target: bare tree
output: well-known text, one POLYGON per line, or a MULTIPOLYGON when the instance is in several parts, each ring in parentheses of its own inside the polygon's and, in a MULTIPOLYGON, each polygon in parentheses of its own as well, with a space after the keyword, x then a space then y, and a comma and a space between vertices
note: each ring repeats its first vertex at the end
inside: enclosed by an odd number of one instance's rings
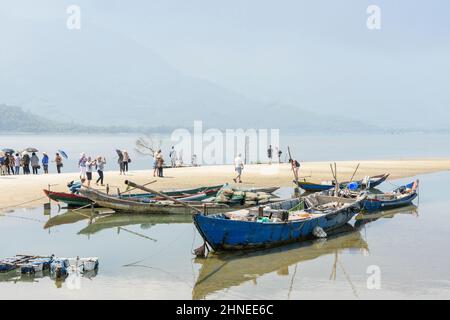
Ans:
POLYGON ((155 151, 159 149, 161 144, 161 141, 159 141, 159 146, 155 145, 153 137, 149 135, 144 136, 146 137, 140 137, 136 140, 135 145, 135 151, 140 154, 143 155, 148 155, 153 156, 155 152, 155 151))

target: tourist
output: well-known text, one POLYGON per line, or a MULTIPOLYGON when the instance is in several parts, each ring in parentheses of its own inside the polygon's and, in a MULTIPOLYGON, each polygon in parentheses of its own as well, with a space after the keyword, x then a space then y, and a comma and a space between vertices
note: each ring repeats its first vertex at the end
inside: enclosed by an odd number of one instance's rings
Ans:
POLYGON ((9 157, 9 163, 11 174, 15 175, 15 159, 12 153, 8 155, 9 157))
POLYGON ((197 165, 198 167, 197 160, 197 156, 194 154, 193 153, 191 160, 192 166, 196 167, 197 165))
POLYGON ((278 151, 277 153, 278 157, 278 163, 281 163, 281 157, 282 153, 281 149, 277 147, 278 151))
POLYGON ((96 159, 92 160, 91 157, 88 157, 86 163, 86 171, 87 187, 90 188, 90 184, 92 179, 92 175, 93 169, 96 164, 96 159))
POLYGON ((155 151, 153 157, 153 177, 156 177, 157 171, 158 171, 157 160, 158 153, 159 152, 155 151))
POLYGON ((14 159, 15 171, 15 175, 19 175, 20 171, 21 158, 19 154, 20 153, 16 153, 14 159))
POLYGON ((49 158, 46 152, 43 152, 43 157, 41 163, 42 161, 43 169, 45 174, 48 174, 48 168, 49 158))
POLYGON ((4 155, 0 155, 0 173, 1 175, 5 175, 6 174, 5 161, 5 157, 4 155))
POLYGON ((2 167, 3 167, 2 171, 4 172, 4 175, 9 175, 11 174, 10 169, 10 159, 8 154, 4 154, 3 159, 3 163, 2 167))
POLYGON ((86 177, 86 164, 88 160, 84 152, 83 151, 80 155, 80 158, 78 162, 78 165, 80 169, 80 179, 85 179, 86 177))
POLYGON ((127 151, 128 150, 123 150, 123 160, 122 158, 123 164, 123 169, 124 175, 127 171, 128 173, 128 168, 129 164, 131 161, 131 160, 127 151))
POLYGON ((272 164, 272 160, 273 150, 271 145, 269 145, 269 148, 267 150, 267 155, 269 160, 269 164, 272 164))
POLYGON ((163 156, 161 150, 158 150, 158 153, 156 158, 157 160, 157 169, 158 177, 163 177, 163 167, 164 161, 163 156))
POLYGON ((39 157, 37 156, 35 152, 33 152, 30 161, 33 172, 33 174, 38 174, 38 170, 40 167, 39 161, 39 157))
POLYGON ((57 173, 59 174, 61 173, 61 169, 63 166, 62 158, 60 154, 58 153, 57 152, 55 158, 54 162, 56 163, 57 173))
POLYGON ((290 163, 294 172, 294 174, 297 181, 298 179, 298 172, 300 167, 300 163, 297 160, 293 159, 289 159, 289 163, 290 163))
POLYGON ((29 169, 30 163, 30 155, 29 157, 28 153, 25 153, 22 158, 23 174, 30 174, 30 167, 29 169))
POLYGON ((119 154, 118 152, 118 160, 120 175, 122 175, 122 173, 126 173, 124 171, 124 160, 123 162, 124 158, 123 153, 118 150, 119 154))
POLYGON ((176 167, 177 154, 174 148, 174 147, 173 145, 169 154, 169 157, 171 161, 171 166, 172 168, 176 167))
POLYGON ((239 155, 235 158, 234 162, 235 168, 236 173, 237 171, 237 175, 234 179, 233 177, 234 182, 242 183, 241 177, 244 166, 241 156, 241 154, 237 154, 239 155))
POLYGON ((106 163, 106 159, 100 156, 96 158, 97 172, 99 176, 97 180, 96 179, 96 184, 97 186, 100 181, 102 187, 104 184, 104 167, 106 163))

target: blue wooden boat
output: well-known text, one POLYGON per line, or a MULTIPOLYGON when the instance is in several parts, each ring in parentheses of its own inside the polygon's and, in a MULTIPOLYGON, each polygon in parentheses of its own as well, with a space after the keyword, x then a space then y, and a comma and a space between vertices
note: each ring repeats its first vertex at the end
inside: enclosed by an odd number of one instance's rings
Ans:
MULTIPOLYGON (((335 188, 334 182, 330 182, 314 183, 310 182, 306 181, 298 181, 298 187, 308 192, 317 192, 326 191, 335 188)), ((384 182, 389 176, 389 174, 383 174, 352 182, 357 184, 357 188, 359 189, 374 188, 378 186, 384 182)), ((344 182, 339 184, 341 189, 346 187, 351 182, 344 182)))
POLYGON ((419 179, 406 185, 400 187, 388 193, 378 194, 369 194, 367 198, 363 201, 363 210, 367 212, 372 212, 381 210, 385 210, 395 208, 411 205, 414 199, 418 196, 419 179))
POLYGON ((339 198, 316 193, 306 197, 302 200, 294 199, 273 203, 264 207, 257 207, 228 212, 228 213, 211 215, 197 214, 193 216, 195 226, 205 241, 214 251, 253 249, 277 246, 310 238, 321 230, 316 227, 322 228, 326 232, 340 227, 346 224, 354 215, 360 211, 365 194, 357 199, 339 198))

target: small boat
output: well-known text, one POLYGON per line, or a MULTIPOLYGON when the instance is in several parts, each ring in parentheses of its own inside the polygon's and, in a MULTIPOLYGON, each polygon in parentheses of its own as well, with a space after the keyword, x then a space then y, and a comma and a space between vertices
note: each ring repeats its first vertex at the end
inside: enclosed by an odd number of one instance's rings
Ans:
MULTIPOLYGON (((43 190, 47 197, 54 201, 64 203, 70 207, 79 207, 88 206, 95 203, 87 197, 76 193, 62 192, 56 192, 47 190, 43 190)), ((222 187, 222 186, 203 187, 188 189, 174 190, 162 191, 163 193, 176 198, 181 197, 196 196, 198 197, 193 197, 193 201, 202 197, 206 198, 202 192, 206 194, 208 198, 209 197, 215 196, 222 187)), ((125 194, 118 195, 114 196, 126 199, 131 198, 154 198, 158 200, 162 199, 153 194, 147 193, 125 194)))
MULTIPOLYGON (((391 192, 383 193, 376 193, 369 191, 361 191, 367 194, 367 196, 363 203, 363 207, 362 211, 367 212, 372 212, 407 206, 411 205, 413 201, 418 195, 419 180, 418 180, 397 188, 391 192)), ((339 197, 352 198, 356 198, 362 193, 348 190, 350 189, 343 189, 339 191, 339 197)), ((330 196, 335 196, 335 190, 329 190, 327 191, 323 191, 322 194, 330 196)))
POLYGON ((308 196, 302 200, 297 198, 273 203, 269 205, 228 212, 223 214, 207 215, 198 213, 193 216, 195 226, 206 243, 215 251, 253 249, 271 247, 303 240, 317 236, 322 237, 324 233, 345 225, 355 214, 359 212, 366 195, 362 195, 356 199, 352 199, 327 196, 316 193, 308 196))
POLYGON ((43 190, 47 197, 48 197, 52 200, 57 202, 61 202, 66 204, 70 207, 80 207, 87 206, 94 203, 91 200, 83 196, 73 193, 62 192, 58 192, 50 191, 45 189, 43 190))
POLYGON ((400 187, 396 189, 391 192, 380 194, 369 194, 367 198, 364 201, 363 206, 363 210, 367 212, 371 212, 396 208, 411 205, 414 199, 418 196, 419 179, 406 185, 400 187))
MULTIPOLYGON (((136 214, 191 214, 192 210, 178 203, 174 203, 173 201, 165 200, 134 198, 128 198, 126 199, 108 195, 100 191, 92 189, 81 189, 80 191, 81 195, 85 196, 102 207, 112 209, 117 212, 131 213, 136 214)), ((224 204, 219 204, 196 201, 183 201, 183 198, 177 198, 177 200, 182 201, 206 213, 215 213, 229 211, 231 207, 224 204)))
MULTIPOLYGON (((325 181, 319 184, 306 181, 298 181, 298 187, 308 192, 317 192, 329 190, 335 188, 335 183, 331 181, 325 181)), ((368 177, 364 179, 353 182, 354 184, 356 183, 358 189, 363 189, 374 188, 386 181, 390 174, 383 174, 375 176, 371 177, 368 177)), ((339 184, 340 188, 344 188, 352 182, 343 182, 339 184)))
POLYGON ((41 272, 45 270, 49 270, 51 264, 53 260, 53 256, 49 257, 44 257, 32 259, 27 262, 27 263, 20 265, 20 270, 22 274, 34 274, 38 272, 41 272))
POLYGON ((4 258, 0 259, 0 272, 8 272, 12 270, 17 269, 22 264, 26 263, 32 259, 37 257, 26 255, 15 255, 17 256, 6 258, 4 258))
POLYGON ((79 272, 81 273, 86 272, 90 272, 98 269, 99 265, 98 257, 82 258, 77 257, 75 258, 57 258, 52 261, 50 265, 50 270, 52 277, 57 278, 64 278, 72 272, 79 272))

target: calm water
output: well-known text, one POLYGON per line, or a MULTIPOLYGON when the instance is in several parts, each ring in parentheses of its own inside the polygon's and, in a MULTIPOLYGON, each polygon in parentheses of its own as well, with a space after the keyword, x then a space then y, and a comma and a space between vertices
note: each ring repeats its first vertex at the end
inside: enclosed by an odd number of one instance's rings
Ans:
MULTIPOLYGON (((100 267, 97 275, 93 274, 60 282, 56 282, 45 275, 33 278, 20 276, 14 272, 0 275, 0 298, 87 299, 109 298, 126 299, 301 299, 357 299, 406 298, 437 299, 450 298, 450 214, 448 210, 450 203, 446 186, 450 178, 449 172, 421 176, 420 198, 416 201, 416 206, 384 212, 369 219, 352 220, 345 230, 324 240, 292 245, 269 250, 236 254, 214 255, 204 260, 194 259, 191 251, 202 243, 188 216, 149 216, 105 215, 90 219, 80 214, 53 207, 49 213, 40 208, 9 212, 0 217, 0 257, 10 256, 18 253, 53 254, 60 256, 99 256, 100 267), (367 271, 370 266, 377 266, 381 272, 380 289, 367 289, 368 275, 367 271)), ((393 185, 387 182, 381 189, 392 189, 393 185)), ((392 182, 398 184, 411 179, 392 182)))
MULTIPOLYGON (((396 135, 348 135, 344 134, 332 135, 283 135, 281 130, 280 137, 280 143, 283 153, 282 160, 287 161, 287 146, 291 147, 294 157, 300 160, 307 161, 365 160, 378 159, 395 159, 407 157, 450 157, 450 142, 449 135, 420 134, 396 135)), ((135 150, 135 142, 141 136, 137 134, 116 134, 114 135, 0 135, 0 148, 12 148, 18 150, 22 150, 28 147, 34 147, 41 151, 47 152, 52 158, 59 148, 63 150, 69 155, 69 160, 65 160, 63 171, 68 172, 77 172, 77 160, 80 153, 84 152, 88 155, 95 157, 101 155, 106 157, 108 163, 105 170, 117 170, 117 160, 116 149, 127 150, 130 154, 132 161, 130 169, 151 169, 152 162, 151 157, 139 154, 135 150)), ((169 135, 153 135, 152 140, 155 147, 160 146, 167 160, 170 148, 174 144, 169 135)), ((261 161, 265 162, 266 148, 264 144, 262 152, 261 161)), ((233 147, 226 148, 224 154, 234 154, 233 147)), ((55 168, 51 164, 49 172, 56 172, 55 168)), ((190 159, 184 159, 185 163, 190 163, 190 159)))

